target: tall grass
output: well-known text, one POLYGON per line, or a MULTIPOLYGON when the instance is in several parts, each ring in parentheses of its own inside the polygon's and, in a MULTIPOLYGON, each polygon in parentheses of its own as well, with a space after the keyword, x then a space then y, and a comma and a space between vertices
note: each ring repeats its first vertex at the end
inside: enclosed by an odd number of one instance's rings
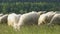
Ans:
POLYGON ((54 27, 44 26, 46 25, 40 26, 35 25, 33 26, 25 26, 21 27, 21 30, 20 31, 16 31, 11 27, 10 27, 5 24, 0 24, 0 34, 60 34, 60 26, 58 25, 52 26, 54 27))

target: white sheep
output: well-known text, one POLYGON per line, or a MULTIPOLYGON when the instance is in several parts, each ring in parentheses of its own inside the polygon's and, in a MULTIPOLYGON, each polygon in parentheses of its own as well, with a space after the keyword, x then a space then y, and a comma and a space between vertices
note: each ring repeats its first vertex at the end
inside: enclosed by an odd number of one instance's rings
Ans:
POLYGON ((0 23, 7 23, 7 20, 8 14, 4 14, 6 15, 0 16, 0 23))
POLYGON ((17 14, 13 13, 8 15, 8 20, 7 18, 8 22, 8 26, 12 26, 16 21, 16 15, 17 14))
POLYGON ((16 30, 17 30, 17 26, 20 18, 21 16, 21 14, 17 14, 16 17, 16 23, 15 23, 11 26, 16 30))
POLYGON ((49 24, 48 22, 48 25, 55 24, 60 24, 60 14, 55 14, 51 20, 49 24))
POLYGON ((20 19, 19 20, 18 24, 16 28, 17 29, 19 30, 22 25, 29 25, 38 24, 38 19, 40 15, 38 12, 33 12, 35 11, 31 12, 21 15, 20 19))
POLYGON ((39 19, 38 20, 38 25, 45 24, 45 23, 49 23, 51 19, 55 14, 57 12, 51 12, 53 11, 49 12, 48 12, 44 14, 40 15, 39 19))
POLYGON ((13 23, 18 23, 18 19, 19 19, 18 15, 14 13, 8 15, 8 19, 6 20, 8 20, 8 24, 9 26, 13 26, 15 24, 13 23))

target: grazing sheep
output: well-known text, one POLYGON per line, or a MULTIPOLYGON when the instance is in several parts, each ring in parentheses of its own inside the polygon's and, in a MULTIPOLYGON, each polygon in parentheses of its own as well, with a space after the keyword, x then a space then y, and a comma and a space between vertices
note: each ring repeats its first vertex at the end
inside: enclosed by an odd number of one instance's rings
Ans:
POLYGON ((40 15, 38 12, 33 12, 35 11, 31 12, 21 15, 20 20, 19 18, 18 26, 17 24, 16 29, 18 29, 19 30, 22 25, 29 25, 38 24, 38 19, 40 15))
POLYGON ((59 24, 60 26, 60 14, 55 14, 51 20, 49 24, 48 22, 48 25, 55 24, 59 24))
POLYGON ((7 23, 7 20, 8 14, 4 14, 6 15, 0 16, 0 23, 7 23))
POLYGON ((17 22, 13 24, 13 27, 16 31, 17 29, 18 22, 21 16, 21 14, 16 15, 17 17, 17 22))
POLYGON ((21 14, 18 14, 16 15, 17 19, 17 24, 19 20, 19 19, 21 16, 21 14))
POLYGON ((8 19, 6 20, 8 20, 8 24, 9 26, 13 26, 14 23, 18 23, 19 15, 18 15, 14 13, 8 15, 8 19))
POLYGON ((7 18, 8 22, 8 26, 12 26, 15 22, 16 24, 16 15, 17 14, 13 13, 8 15, 8 20, 7 18))
POLYGON ((50 11, 52 12, 48 12, 44 14, 40 15, 39 19, 38 20, 38 25, 45 24, 45 23, 49 23, 51 19, 54 15, 56 12, 50 11))
POLYGON ((18 22, 20 18, 21 14, 17 14, 14 13, 10 14, 8 16, 8 26, 10 26, 14 28, 15 29, 16 29, 18 22))

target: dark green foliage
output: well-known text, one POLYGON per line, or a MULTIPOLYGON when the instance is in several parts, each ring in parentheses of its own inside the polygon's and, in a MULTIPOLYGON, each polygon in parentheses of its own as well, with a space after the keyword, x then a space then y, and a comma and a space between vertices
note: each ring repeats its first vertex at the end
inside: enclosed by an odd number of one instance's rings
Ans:
POLYGON ((51 2, 12 2, 14 3, 8 2, 3 2, 1 3, 0 4, 0 13, 3 13, 1 12, 6 13, 14 13, 12 12, 17 13, 21 13, 22 14, 27 12, 36 11, 60 11, 60 3, 54 2, 49 3, 51 2))

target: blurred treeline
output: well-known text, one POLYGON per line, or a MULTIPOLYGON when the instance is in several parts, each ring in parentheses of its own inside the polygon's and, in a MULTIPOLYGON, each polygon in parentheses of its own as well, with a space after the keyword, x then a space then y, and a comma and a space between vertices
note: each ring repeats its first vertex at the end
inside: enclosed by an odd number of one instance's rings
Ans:
POLYGON ((6 2, 2 1, 4 2, 0 2, 0 13, 13 13, 11 12, 20 13, 24 13, 34 11, 60 11, 60 2, 6 2))

